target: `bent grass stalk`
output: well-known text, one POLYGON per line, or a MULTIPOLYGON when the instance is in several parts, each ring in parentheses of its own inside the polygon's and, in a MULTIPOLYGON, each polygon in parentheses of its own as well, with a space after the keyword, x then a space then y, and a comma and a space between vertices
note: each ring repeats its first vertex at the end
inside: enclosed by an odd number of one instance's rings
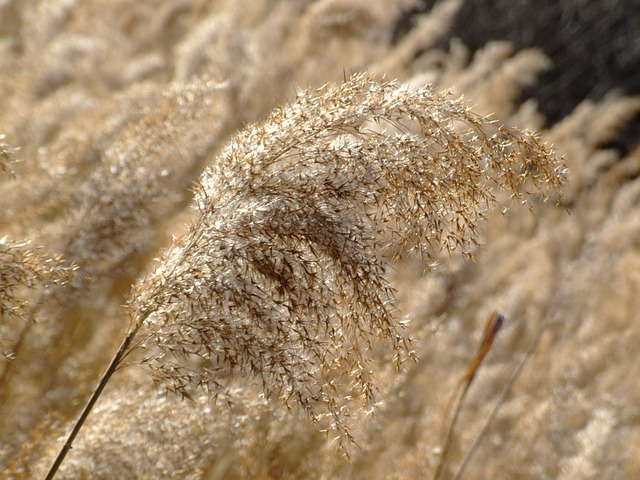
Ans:
POLYGON ((484 437, 491 426, 505 400, 511 391, 513 386, 519 378, 535 351, 551 319, 551 315, 556 311, 557 303, 545 316, 538 329, 535 336, 528 347, 497 399, 494 406, 481 429, 476 436, 472 444, 467 451, 457 470, 451 480, 461 480, 465 470, 484 437))
POLYGON ((443 469, 445 465, 457 422, 468 391, 487 354, 488 354, 492 346, 496 336, 504 321, 504 316, 494 311, 488 319, 485 328, 484 335, 482 339, 478 350, 471 362, 465 374, 460 380, 453 393, 444 412, 443 421, 447 418, 454 402, 457 400, 455 410, 444 440, 438 464, 434 472, 433 480, 438 480, 442 477, 443 469))

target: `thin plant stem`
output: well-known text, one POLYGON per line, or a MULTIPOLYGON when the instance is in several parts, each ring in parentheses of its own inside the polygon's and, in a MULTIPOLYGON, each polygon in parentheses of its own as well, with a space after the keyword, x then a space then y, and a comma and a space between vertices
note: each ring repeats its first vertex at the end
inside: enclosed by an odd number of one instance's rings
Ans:
POLYGON ((433 479, 438 480, 441 478, 444 466, 449 452, 457 422, 468 391, 483 361, 490 349, 496 336, 504 321, 504 317, 496 312, 493 312, 486 323, 484 335, 478 350, 465 374, 460 381, 453 394, 448 406, 445 410, 444 418, 446 419, 453 401, 459 397, 442 449, 438 464, 434 473, 433 479), (457 393, 462 387, 462 391, 458 397, 457 393))
POLYGON ((55 476, 59 468, 72 446, 74 440, 112 376, 129 351, 130 346, 146 317, 142 316, 137 321, 133 328, 129 332, 121 344, 101 378, 99 383, 93 392, 75 423, 65 442, 54 461, 49 468, 43 480, 52 480, 55 476))
POLYGON ((513 386, 520 376, 525 367, 531 358, 548 324, 549 316, 547 316, 540 326, 533 341, 532 341, 516 369, 502 391, 483 427, 478 434, 462 461, 451 480, 459 480, 462 476, 473 455, 495 419, 499 410, 513 386))
POLYGON ((449 429, 448 429, 446 438, 443 444, 442 451, 437 467, 434 473, 433 479, 438 480, 441 478, 444 465, 446 464, 446 461, 451 444, 455 427, 461 411, 463 403, 470 386, 471 382, 466 382, 462 391, 459 397, 449 429))

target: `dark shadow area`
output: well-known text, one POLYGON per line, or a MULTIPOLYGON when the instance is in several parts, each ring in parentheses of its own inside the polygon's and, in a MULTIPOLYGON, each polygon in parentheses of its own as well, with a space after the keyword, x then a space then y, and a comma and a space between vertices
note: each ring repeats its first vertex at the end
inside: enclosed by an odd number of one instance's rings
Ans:
MULTIPOLYGON (((524 92, 522 99, 537 98, 550 126, 569 113, 584 99, 599 100, 609 94, 640 95, 640 0, 466 0, 446 38, 441 41, 440 48, 447 49, 451 38, 459 38, 474 52, 493 40, 507 40, 513 42, 520 48, 536 47, 544 51, 552 60, 554 67, 542 75, 538 83, 524 92)), ((436 4, 436 0, 423 0, 418 6, 404 13, 398 23, 393 40, 395 43, 413 27, 416 15, 428 11, 436 4)), ((627 150, 640 139, 640 118, 636 118, 621 135, 614 147, 627 150)))

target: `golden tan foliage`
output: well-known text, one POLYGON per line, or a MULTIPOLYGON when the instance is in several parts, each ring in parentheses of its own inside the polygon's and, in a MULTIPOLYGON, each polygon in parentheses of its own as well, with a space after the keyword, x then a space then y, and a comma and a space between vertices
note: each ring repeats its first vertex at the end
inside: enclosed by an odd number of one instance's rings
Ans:
POLYGON ((15 242, 6 237, 0 238, 0 284, 2 288, 0 292, 0 346, 4 349, 8 347, 3 353, 12 358, 15 354, 6 343, 6 339, 10 329, 20 330, 21 326, 15 323, 17 319, 25 323, 33 314, 28 311, 39 302, 34 296, 34 292, 45 290, 52 286, 65 284, 73 279, 73 269, 66 266, 60 257, 49 257, 44 254, 41 248, 34 248, 29 246, 28 242, 15 242))
POLYGON ((399 364, 407 352, 406 340, 397 325, 392 284, 387 281, 383 252, 394 249, 398 258, 402 252, 414 251, 429 263, 440 250, 469 252, 477 238, 477 227, 487 207, 494 203, 493 188, 505 189, 512 197, 521 198, 529 187, 545 195, 558 189, 564 179, 564 168, 533 134, 497 127, 471 112, 459 101, 424 88, 414 88, 395 83, 379 83, 365 75, 357 75, 343 84, 327 87, 315 94, 300 93, 295 103, 276 111, 262 124, 252 125, 235 138, 203 175, 196 197, 200 215, 188 234, 167 251, 158 270, 135 288, 132 300, 137 324, 143 319, 151 331, 149 344, 160 346, 161 353, 146 359, 174 392, 190 397, 194 385, 219 393, 227 378, 247 372, 260 379, 267 395, 297 402, 316 419, 329 413, 331 428, 349 436, 342 417, 349 415, 343 391, 365 406, 375 398, 371 369, 372 339, 379 337, 391 343, 399 364))
MULTIPOLYGON (((493 33, 509 22, 524 22, 515 39, 531 35, 530 25, 560 9, 564 31, 542 22, 546 45, 557 45, 558 38, 571 47, 546 51, 550 58, 575 53, 594 62, 600 74, 594 76, 584 63, 560 62, 534 91, 541 94, 542 112, 552 103, 566 114, 566 103, 585 92, 568 86, 576 82, 602 95, 601 78, 618 78, 618 65, 628 68, 637 49, 624 28, 602 32, 608 21, 634 19, 632 10, 608 9, 609 0, 575 9, 581 2, 442 1, 429 12, 426 5, 408 0, 29 0, 0 2, 0 233, 12 246, 10 257, 28 265, 53 268, 58 253, 79 266, 72 282, 15 289, 12 305, 23 305, 13 320, 2 319, 0 334, 14 360, 0 358, 0 471, 13 478, 34 478, 41 474, 126 330, 128 289, 145 272, 140 289, 169 273, 150 259, 176 235, 176 244, 163 258, 165 265, 185 264, 185 222, 191 219, 195 232, 215 234, 220 244, 232 240, 231 224, 249 229, 257 217, 281 221, 287 211, 270 210, 265 189, 292 186, 292 199, 317 206, 301 194, 293 163, 303 159, 306 171, 318 169, 317 161, 292 147, 289 163, 272 170, 254 161, 261 173, 276 173, 254 187, 260 199, 238 194, 238 185, 213 185, 215 169, 229 171, 226 178, 236 178, 241 154, 251 156, 251 139, 236 136, 236 153, 222 148, 230 136, 247 125, 256 138, 266 135, 264 120, 277 104, 278 115, 293 115, 296 89, 338 82, 353 72, 369 70, 403 82, 395 85, 414 92, 429 83, 465 96, 475 113, 493 114, 501 124, 540 131, 540 143, 552 142, 571 168, 562 206, 571 212, 526 195, 534 214, 510 201, 487 176, 485 185, 504 207, 501 212, 482 208, 487 222, 470 237, 484 245, 463 247, 477 262, 425 245, 432 258, 403 253, 374 229, 385 284, 407 324, 399 333, 410 338, 420 362, 397 372, 391 359, 394 341, 362 343, 369 369, 375 371, 375 402, 366 403, 347 375, 328 391, 358 441, 349 463, 336 452, 306 417, 265 399, 253 376, 238 378, 238 368, 218 368, 216 380, 229 390, 226 402, 210 403, 197 393, 193 403, 149 389, 147 376, 133 368, 116 373, 59 473, 62 478, 422 478, 432 475, 442 447, 439 435, 446 404, 465 372, 482 335, 484 318, 496 308, 507 318, 462 406, 444 472, 452 477, 494 408, 500 402, 497 414, 466 468, 467 478, 634 478, 639 467, 640 424, 636 415, 639 157, 628 121, 637 122, 638 100, 610 95, 602 102, 587 101, 549 131, 535 101, 517 105, 550 62, 539 50, 522 50, 505 42, 464 44, 450 37, 472 37, 487 26, 493 33), (206 179, 197 188, 199 200, 223 194, 220 209, 189 210, 191 184, 209 164, 206 179), (394 36, 402 10, 420 11, 407 36, 394 36), (536 337, 540 340, 515 384, 500 396, 536 337), (506 13, 499 18, 481 16, 499 5, 506 13), (198 229, 199 214, 218 229, 198 229), (602 19, 595 30, 585 29, 585 21, 602 19)), ((302 256, 305 262, 290 263, 318 268, 307 246, 291 238, 275 258, 246 253, 226 268, 241 288, 245 273, 270 280, 268 314, 278 313, 274 322, 251 329, 254 337, 289 315, 280 279, 288 279, 282 261, 302 256)), ((399 135, 420 138, 420 125, 404 121, 401 128, 364 116, 361 138, 357 132, 331 133, 325 157, 345 164, 321 169, 354 179, 344 149, 378 139, 377 152, 394 152, 382 139, 399 135)), ((312 359, 292 346, 294 332, 280 331, 279 359, 294 359, 299 369, 312 359)), ((221 365, 197 356, 173 359, 200 375, 221 365)), ((243 304, 241 319, 261 312, 245 294, 229 299, 243 304)), ((168 346, 181 340, 171 323, 184 318, 165 317, 168 346)), ((182 295, 175 306, 192 303, 193 294, 175 281, 170 287, 182 295)), ((324 403, 310 403, 326 427, 333 421, 324 403)), ((167 353, 153 345, 164 338, 147 337, 149 361, 167 353)), ((215 278, 206 267, 181 272, 192 279, 215 278)), ((355 301, 355 312, 341 304, 348 320, 367 310, 355 301)), ((354 206, 340 226, 368 209, 354 206)), ((172 313, 165 302, 152 328, 162 325, 162 314, 172 313)), ((265 377, 273 396, 288 394, 265 377)), ((354 353, 338 350, 331 353, 339 361, 354 353)), ((308 368, 301 379, 324 372, 308 368)))

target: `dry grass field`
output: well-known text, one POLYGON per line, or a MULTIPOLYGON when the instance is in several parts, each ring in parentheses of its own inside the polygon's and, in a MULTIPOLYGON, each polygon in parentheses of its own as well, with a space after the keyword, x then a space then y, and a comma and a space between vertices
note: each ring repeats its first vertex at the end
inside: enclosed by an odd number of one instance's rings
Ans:
POLYGON ((43 478, 123 339, 135 328, 137 332, 61 465, 56 478, 116 479, 636 479, 640 474, 640 96, 640 7, 635 0, 423 0, 0 0, 0 352, 0 478, 43 478), (494 311, 505 317, 494 336, 484 326, 494 311))

